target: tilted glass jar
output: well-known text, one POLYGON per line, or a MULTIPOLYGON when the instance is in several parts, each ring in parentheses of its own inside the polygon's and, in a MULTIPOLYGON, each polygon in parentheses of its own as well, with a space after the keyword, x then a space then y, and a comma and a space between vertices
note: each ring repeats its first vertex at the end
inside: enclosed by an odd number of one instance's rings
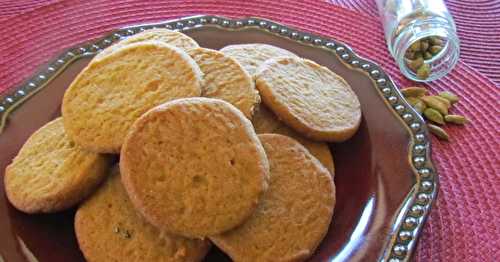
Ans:
POLYGON ((457 63, 459 55, 459 42, 454 21, 442 0, 376 0, 380 16, 381 16, 388 48, 391 54, 395 59, 402 73, 407 77, 415 81, 426 82, 440 78, 450 72, 457 63))

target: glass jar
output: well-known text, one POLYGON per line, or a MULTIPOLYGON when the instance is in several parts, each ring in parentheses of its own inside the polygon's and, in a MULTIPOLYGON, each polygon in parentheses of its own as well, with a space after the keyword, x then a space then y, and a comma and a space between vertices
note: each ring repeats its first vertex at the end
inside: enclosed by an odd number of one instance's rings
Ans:
POLYGON ((457 36, 455 24, 443 1, 444 0, 376 0, 379 13, 381 17, 384 29, 386 41, 391 54, 395 59, 402 73, 407 77, 415 81, 422 82, 428 82, 439 78, 450 72, 457 63, 459 55, 459 40, 457 36))

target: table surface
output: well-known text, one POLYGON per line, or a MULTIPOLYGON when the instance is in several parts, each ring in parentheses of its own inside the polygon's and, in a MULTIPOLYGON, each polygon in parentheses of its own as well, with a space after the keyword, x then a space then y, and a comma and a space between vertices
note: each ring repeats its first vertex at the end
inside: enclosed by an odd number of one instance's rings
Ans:
MULTIPOLYGON (((437 202, 424 229, 416 256, 416 261, 453 261, 459 258, 465 261, 495 261, 500 254, 499 203, 500 171, 500 118, 499 109, 500 93, 498 87, 500 80, 500 1, 484 0, 448 0, 447 4, 455 20, 461 43, 461 56, 458 64, 451 74, 425 86, 433 93, 448 89, 456 93, 462 98, 452 113, 463 114, 471 120, 471 124, 462 127, 454 126, 445 127, 451 136, 452 142, 444 142, 433 139, 433 160, 437 167, 441 185, 437 202)), ((331 37, 348 44, 357 52, 381 65, 400 87, 417 84, 404 78, 395 65, 386 48, 374 0, 335 0, 273 1, 269 0, 247 1, 137 1, 133 0, 119 1, 103 0, 99 1, 57 0, 3 0, 0 5, 0 97, 19 84, 39 67, 64 49, 84 41, 98 37, 112 30, 126 25, 164 20, 198 14, 213 14, 234 17, 257 16, 283 23, 296 28, 331 37)))

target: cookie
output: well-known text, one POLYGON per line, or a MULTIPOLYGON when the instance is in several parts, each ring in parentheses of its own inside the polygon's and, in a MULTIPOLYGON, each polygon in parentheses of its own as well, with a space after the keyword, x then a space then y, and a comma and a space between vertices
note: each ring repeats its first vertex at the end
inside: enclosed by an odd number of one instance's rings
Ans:
POLYGON ((262 103, 260 103, 258 109, 257 109, 253 118, 252 123, 257 134, 271 133, 275 133, 276 130, 284 126, 284 124, 262 103))
POLYGON ((310 60, 293 57, 281 57, 268 60, 260 66, 256 75, 256 85, 264 102, 281 120, 301 134, 309 138, 320 141, 342 142, 353 136, 359 127, 361 119, 361 112, 359 100, 349 85, 345 80, 328 69, 310 60))
POLYGON ((326 234, 332 217, 335 203, 335 187, 329 172, 301 145, 296 141, 285 136, 274 134, 258 135, 267 153, 270 165, 270 178, 269 187, 254 214, 242 225, 231 231, 218 235, 209 237, 214 243, 235 261, 302 261, 311 256, 326 234))
POLYGON ((163 233, 145 221, 133 207, 120 180, 119 169, 116 165, 107 181, 99 189, 99 190, 80 206, 75 216, 75 231, 80 248, 87 261, 201 261, 211 247, 208 241, 188 239, 163 233))
POLYGON ((111 157, 86 151, 73 143, 65 133, 62 119, 58 118, 43 126, 28 139, 12 162, 6 169, 4 179, 5 190, 7 197, 13 206, 26 213, 48 213, 60 211, 73 206, 79 202, 95 189, 105 176, 111 161, 111 157))
POLYGON ((132 127, 122 148, 120 166, 125 187, 134 205, 150 223, 167 232, 191 238, 202 238, 229 230, 242 223, 253 213, 262 194, 266 189, 269 170, 268 162, 263 148, 250 122, 237 108, 222 100, 206 98, 187 98, 168 102, 149 111, 138 119, 132 127))
POLYGON ((273 133, 285 135, 295 139, 300 143, 328 169, 333 177, 335 173, 334 162, 332 154, 327 143, 313 141, 302 136, 285 125, 263 104, 261 103, 252 120, 255 130, 257 134, 273 133))
POLYGON ((204 82, 202 90, 202 96, 212 98, 222 99, 232 104, 244 113, 247 118, 251 119, 253 115, 255 107, 260 103, 260 97, 251 76, 246 72, 236 60, 218 51, 202 48, 188 50, 188 54, 196 61, 204 75, 204 82))
POLYGON ((74 142, 91 151, 107 153, 118 153, 129 128, 137 118, 150 109, 162 103, 179 98, 201 96, 202 73, 195 61, 184 52, 177 48, 158 42, 149 41, 130 44, 105 57, 100 60, 92 62, 78 75, 64 95, 62 107, 65 128, 68 135, 74 142))
POLYGON ((274 46, 266 44, 243 44, 229 45, 219 50, 223 53, 236 59, 250 75, 254 75, 258 67, 265 61, 269 59, 274 57, 287 56, 296 56, 295 54, 287 50, 274 46))
POLYGON ((179 48, 183 50, 187 50, 199 47, 198 43, 194 40, 188 36, 180 32, 173 31, 166 29, 150 29, 134 35, 124 39, 109 47, 105 49, 94 57, 94 60, 98 60, 129 44, 134 43, 153 40, 162 42, 179 48))

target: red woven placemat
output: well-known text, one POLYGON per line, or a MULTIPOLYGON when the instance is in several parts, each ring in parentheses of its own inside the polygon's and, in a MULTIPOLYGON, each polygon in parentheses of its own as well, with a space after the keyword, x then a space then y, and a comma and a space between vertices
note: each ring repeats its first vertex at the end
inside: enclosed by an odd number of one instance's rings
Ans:
MULTIPOLYGON (((258 16, 274 20, 301 29, 331 37, 349 44, 360 54, 382 65, 399 86, 414 85, 400 74, 386 50, 381 27, 377 18, 372 16, 339 7, 328 2, 308 1, 232 1, 173 1, 146 3, 139 1, 86 1, 66 0, 32 6, 21 12, 0 13, 0 33, 3 37, 0 41, 0 93, 14 86, 33 73, 35 69, 65 48, 86 40, 98 37, 111 30, 125 25, 158 21, 196 14, 214 14, 235 17, 258 16)), ((447 77, 428 86, 432 93, 446 89, 458 93, 462 99, 452 112, 466 115, 473 122, 465 127, 451 127, 447 128, 453 140, 450 144, 433 139, 433 157, 439 171, 441 184, 438 201, 424 230, 416 258, 419 261, 453 261, 459 259, 470 261, 493 261, 499 256, 500 236, 497 218, 499 214, 500 163, 499 120, 498 103, 500 95, 494 83, 461 60, 456 69, 447 77)))

